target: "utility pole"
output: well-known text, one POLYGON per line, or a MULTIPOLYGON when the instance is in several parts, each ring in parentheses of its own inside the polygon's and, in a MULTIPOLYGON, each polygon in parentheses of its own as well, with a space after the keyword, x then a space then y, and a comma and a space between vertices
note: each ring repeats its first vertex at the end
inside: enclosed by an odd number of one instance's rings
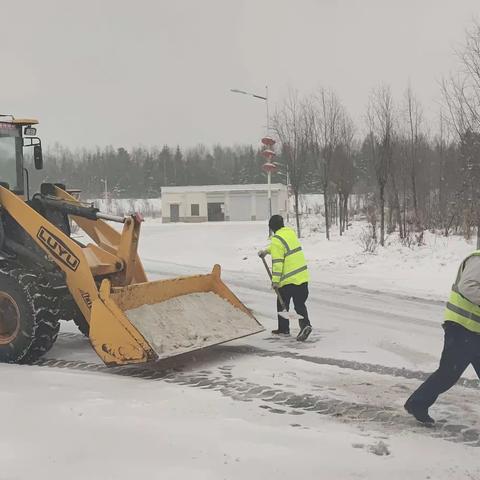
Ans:
POLYGON ((263 170, 267 173, 268 194, 269 212, 269 219, 272 215, 272 210, 271 187, 271 174, 277 171, 277 165, 272 161, 276 155, 273 150, 275 142, 275 140, 268 136, 262 138, 262 144, 265 146, 261 153, 266 159, 266 163, 262 166, 263 170))
POLYGON ((107 206, 108 198, 108 181, 105 177, 105 179, 99 179, 103 182, 104 186, 104 193, 105 207, 107 206))
POLYGON ((268 84, 265 87, 265 96, 237 89, 231 89, 230 92, 251 96, 265 101, 266 111, 266 134, 262 139, 262 143, 264 147, 261 153, 266 158, 266 162, 262 167, 267 175, 269 210, 269 216, 272 217, 271 190, 271 174, 276 171, 278 166, 272 161, 276 154, 273 150, 273 146, 275 142, 270 136, 269 102, 268 97, 268 84))

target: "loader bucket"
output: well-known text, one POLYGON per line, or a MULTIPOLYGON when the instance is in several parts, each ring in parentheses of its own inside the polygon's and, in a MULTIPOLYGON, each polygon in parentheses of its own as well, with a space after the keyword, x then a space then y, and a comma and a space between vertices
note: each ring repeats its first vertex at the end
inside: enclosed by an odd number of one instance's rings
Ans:
POLYGON ((111 289, 101 288, 100 295, 103 305, 93 305, 90 337, 94 347, 107 364, 117 364, 136 363, 167 358, 229 341, 260 332, 264 329, 251 313, 220 279, 220 265, 215 265, 211 274, 176 278, 136 284, 111 289), (100 324, 105 326, 104 317, 110 317, 109 332, 102 336, 108 340, 108 344, 102 343, 100 324), (121 333, 126 334, 125 329, 131 337, 128 345, 116 345, 112 338, 118 338, 122 344, 121 333))

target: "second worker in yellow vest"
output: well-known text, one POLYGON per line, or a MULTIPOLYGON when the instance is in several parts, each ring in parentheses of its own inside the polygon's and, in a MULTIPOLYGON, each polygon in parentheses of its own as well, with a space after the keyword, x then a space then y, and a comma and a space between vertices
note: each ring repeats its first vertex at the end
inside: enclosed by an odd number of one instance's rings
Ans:
MULTIPOLYGON (((293 229, 284 226, 283 216, 274 215, 270 218, 269 225, 270 229, 273 233, 270 244, 267 249, 259 252, 259 256, 272 255, 272 285, 277 288, 288 310, 291 300, 293 300, 295 311, 303 317, 299 321, 300 331, 296 339, 303 341, 308 337, 312 329, 305 304, 309 293, 308 288, 309 274, 304 254, 300 243, 293 229)), ((278 328, 272 331, 273 334, 290 334, 290 327, 288 319, 278 315, 278 328)), ((282 310, 281 304, 277 300, 277 312, 282 310)))
POLYGON ((480 379, 480 251, 476 251, 464 260, 461 264, 445 310, 445 321, 443 325, 445 333, 444 346, 438 369, 412 394, 405 404, 405 409, 422 423, 434 423, 427 410, 434 404, 440 394, 445 392, 457 382, 467 367, 471 364, 480 379))

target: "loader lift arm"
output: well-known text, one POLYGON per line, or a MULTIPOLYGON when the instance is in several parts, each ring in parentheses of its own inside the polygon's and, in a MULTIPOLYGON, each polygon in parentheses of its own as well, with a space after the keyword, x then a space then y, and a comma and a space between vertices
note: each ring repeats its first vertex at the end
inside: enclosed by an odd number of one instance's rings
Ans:
MULTIPOLYGON (((17 196, 3 187, 0 187, 0 203, 16 220, 28 234, 65 275, 67 286, 78 307, 90 326, 90 338, 92 345, 102 359, 107 364, 146 362, 154 357, 148 345, 134 327, 127 322, 119 322, 100 300, 98 288, 93 275, 105 275, 121 272, 123 265, 123 260, 95 245, 89 245, 83 248, 76 243, 29 206, 17 196), (92 316, 93 308, 97 313, 97 317, 102 321, 96 321, 92 316), (112 356, 112 352, 121 352, 121 357, 117 354, 112 356)), ((124 229, 130 230, 139 227, 134 221, 127 221, 124 229)), ((113 227, 107 226, 106 232, 113 227)))

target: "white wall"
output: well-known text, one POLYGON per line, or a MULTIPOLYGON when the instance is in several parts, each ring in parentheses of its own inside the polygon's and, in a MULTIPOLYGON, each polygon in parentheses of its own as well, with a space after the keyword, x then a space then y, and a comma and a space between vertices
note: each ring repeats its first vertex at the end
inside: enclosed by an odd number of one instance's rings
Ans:
POLYGON ((179 204, 179 215, 180 219, 193 219, 193 220, 207 217, 207 198, 206 193, 198 192, 187 192, 183 193, 164 193, 162 196, 162 216, 165 220, 170 218, 170 204, 179 204), (191 216, 191 204, 199 204, 199 217, 191 216))
MULTIPOLYGON (((224 203, 224 209, 225 219, 234 221, 267 220, 269 215, 269 209, 267 191, 252 191, 205 192, 164 192, 162 196, 162 216, 165 221, 170 221, 170 204, 179 204, 179 213, 180 221, 206 221, 208 217, 208 203, 213 202, 224 203), (191 217, 191 204, 199 204, 199 217, 191 217)), ((272 192, 272 214, 286 215, 286 206, 287 194, 286 189, 272 192)))

